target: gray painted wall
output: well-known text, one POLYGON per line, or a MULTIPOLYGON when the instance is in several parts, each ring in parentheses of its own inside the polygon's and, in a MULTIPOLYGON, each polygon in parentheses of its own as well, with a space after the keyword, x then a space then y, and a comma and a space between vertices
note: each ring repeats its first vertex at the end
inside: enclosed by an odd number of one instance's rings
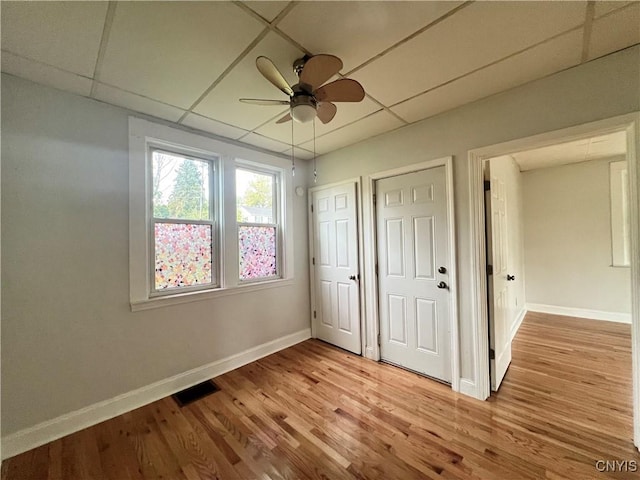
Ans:
MULTIPOLYGON (((295 257, 295 285, 134 313, 129 309, 128 111, 38 85, 4 74, 2 78, 2 374, 2 436, 56 417, 310 327, 307 254, 306 198, 294 195, 295 257)), ((299 163, 293 186, 306 183, 306 166, 299 163)))
POLYGON ((548 305, 618 313, 631 313, 630 268, 612 266, 611 221, 609 171, 609 161, 624 159, 619 157, 522 172, 524 205, 526 290, 527 302, 548 305))

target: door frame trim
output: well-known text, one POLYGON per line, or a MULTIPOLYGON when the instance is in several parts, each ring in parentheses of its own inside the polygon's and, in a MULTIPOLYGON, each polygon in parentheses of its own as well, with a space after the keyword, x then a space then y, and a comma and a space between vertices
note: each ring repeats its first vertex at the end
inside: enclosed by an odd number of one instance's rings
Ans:
POLYGON ((365 352, 366 344, 364 326, 364 309, 365 301, 363 283, 362 278, 364 277, 361 272, 364 272, 363 263, 363 247, 364 249, 362 230, 362 187, 361 177, 356 177, 342 181, 330 183, 308 188, 307 197, 307 212, 309 216, 308 227, 308 261, 310 276, 310 308, 311 338, 317 338, 316 325, 316 320, 313 316, 313 312, 316 310, 315 269, 315 265, 313 265, 313 259, 315 248, 315 236, 314 223, 311 210, 313 202, 313 193, 339 186, 355 184, 356 190, 356 224, 358 243, 358 269, 361 279, 358 283, 359 300, 360 304, 359 313, 360 331, 361 355, 365 357, 365 352))
POLYGON ((450 301, 451 361, 452 377, 451 386, 453 391, 460 391, 460 374, 459 329, 457 289, 458 291, 456 250, 453 169, 453 156, 447 156, 388 170, 373 173, 367 176, 363 184, 363 220, 362 228, 364 244, 363 256, 364 260, 365 315, 366 348, 364 351, 367 358, 380 361, 380 350, 377 340, 380 329, 380 320, 378 310, 378 284, 375 268, 377 256, 376 221, 376 212, 374 198, 376 180, 421 171, 440 166, 445 166, 447 193, 448 240, 450 245, 449 258, 450 301))
POLYGON ((472 307, 472 334, 474 350, 475 380, 464 380, 469 384, 466 393, 485 401, 490 395, 489 360, 487 298, 484 203, 483 165, 485 160, 492 157, 511 154, 517 151, 545 146, 601 134, 623 131, 627 132, 627 151, 626 155, 629 171, 629 185, 631 249, 632 359, 634 443, 636 447, 640 447, 640 210, 639 206, 640 170, 640 111, 518 139, 474 149, 468 152, 470 226, 472 285, 470 293, 472 307))

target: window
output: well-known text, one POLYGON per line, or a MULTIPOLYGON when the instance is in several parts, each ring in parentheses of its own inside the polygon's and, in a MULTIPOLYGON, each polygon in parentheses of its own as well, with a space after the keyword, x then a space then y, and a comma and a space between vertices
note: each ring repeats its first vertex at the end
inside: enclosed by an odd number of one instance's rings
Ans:
POLYGON ((236 170, 236 198, 238 229, 239 281, 254 281, 271 278, 277 278, 279 274, 279 258, 278 250, 280 242, 280 231, 278 219, 278 206, 279 202, 277 174, 253 170, 238 166, 236 170))
POLYGON ((149 190, 149 202, 153 213, 150 227, 152 234, 153 270, 152 293, 157 294, 177 289, 195 289, 210 288, 217 285, 215 241, 215 229, 212 184, 214 167, 212 160, 191 157, 157 149, 152 147, 150 152, 152 176, 152 186, 149 190))
POLYGON ((141 119, 129 117, 130 291, 130 303, 133 311, 164 306, 290 284, 293 280, 292 180, 286 159, 141 119))

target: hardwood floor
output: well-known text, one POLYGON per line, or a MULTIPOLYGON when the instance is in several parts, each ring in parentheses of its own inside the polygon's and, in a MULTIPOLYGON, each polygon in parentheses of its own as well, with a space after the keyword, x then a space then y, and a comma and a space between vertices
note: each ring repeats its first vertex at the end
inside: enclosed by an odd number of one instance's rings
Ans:
POLYGON ((529 313, 513 343, 513 360, 500 391, 485 403, 451 392, 449 387, 391 366, 372 362, 312 339, 216 378, 221 391, 180 409, 169 397, 3 462, 1 479, 174 479, 178 480, 213 479, 483 479, 490 480, 543 479, 640 478, 640 472, 599 473, 595 466, 598 460, 634 460, 640 468, 640 456, 632 445, 631 348, 629 325, 529 313))

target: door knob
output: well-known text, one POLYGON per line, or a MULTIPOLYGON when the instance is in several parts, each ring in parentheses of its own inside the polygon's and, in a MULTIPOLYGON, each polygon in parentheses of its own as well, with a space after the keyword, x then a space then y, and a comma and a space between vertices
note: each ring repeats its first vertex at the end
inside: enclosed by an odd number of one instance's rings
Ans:
POLYGON ((507 281, 513 281, 515 280, 515 276, 513 275, 507 274, 507 281))
POLYGON ((437 286, 438 288, 443 289, 448 289, 448 285, 444 282, 442 281, 437 284, 437 286))
POLYGON ((351 275, 350 277, 349 275, 349 279, 354 281, 356 280, 356 276, 355 275, 351 275))
POLYGON ((443 266, 442 266, 438 268, 438 272, 441 274, 443 274, 447 273, 447 269, 443 266))

